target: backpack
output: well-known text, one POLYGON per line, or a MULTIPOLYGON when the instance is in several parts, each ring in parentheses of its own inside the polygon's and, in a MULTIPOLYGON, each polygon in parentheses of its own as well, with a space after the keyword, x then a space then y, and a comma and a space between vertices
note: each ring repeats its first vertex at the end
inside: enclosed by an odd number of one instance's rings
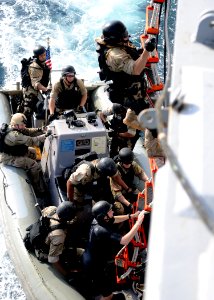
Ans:
POLYGON ((75 160, 74 164, 70 167, 65 169, 62 173, 63 178, 67 181, 69 179, 70 175, 76 171, 78 167, 84 163, 87 163, 91 168, 93 174, 95 172, 95 168, 93 164, 91 163, 90 162, 96 159, 98 159, 98 156, 96 152, 94 151, 92 151, 90 152, 75 158, 75 160))
POLYGON ((4 123, 2 123, 2 125, 0 129, 0 153, 4 152, 4 141, 5 137, 8 132, 7 130, 8 126, 8 124, 4 123))
POLYGON ((106 57, 107 51, 110 49, 103 45, 99 45, 98 43, 96 51, 98 54, 98 63, 100 68, 99 75, 101 81, 103 80, 107 81, 108 80, 109 70, 109 69, 106 63, 106 57))
POLYGON ((61 223, 56 225, 50 226, 50 219, 56 220, 59 221, 58 219, 53 218, 49 215, 50 216, 41 216, 36 222, 32 224, 28 227, 26 229, 27 232, 23 240, 25 246, 28 251, 33 252, 35 251, 36 255, 39 260, 45 256, 41 255, 40 254, 40 253, 44 254, 48 254, 49 252, 49 245, 46 244, 45 241, 46 238, 50 232, 55 230, 58 229, 64 229, 65 227, 65 223, 61 223))
POLYGON ((27 59, 25 58, 24 57, 21 61, 22 66, 21 69, 21 84, 23 88, 27 88, 27 87, 31 86, 31 80, 28 70, 29 66, 33 61, 34 59, 31 57, 27 59))

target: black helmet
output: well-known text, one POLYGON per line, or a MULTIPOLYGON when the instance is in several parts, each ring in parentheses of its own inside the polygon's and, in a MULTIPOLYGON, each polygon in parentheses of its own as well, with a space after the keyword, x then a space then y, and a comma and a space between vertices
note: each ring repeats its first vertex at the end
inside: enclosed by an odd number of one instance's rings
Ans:
POLYGON ((92 213, 94 217, 98 222, 99 223, 103 221, 105 216, 106 216, 108 212, 112 209, 112 205, 106 201, 102 200, 98 201, 92 208, 92 213))
POLYGON ((38 58, 39 56, 40 55, 46 52, 46 50, 43 46, 39 45, 33 50, 34 56, 38 58))
POLYGON ((65 67, 62 69, 61 77, 62 75, 62 77, 68 74, 70 74, 70 73, 75 75, 76 73, 76 72, 73 66, 70 65, 65 67))
POLYGON ((72 220, 75 216, 76 212, 76 208, 75 207, 72 203, 68 201, 65 201, 61 203, 57 208, 56 212, 59 218, 60 219, 64 219, 62 220, 68 221, 72 220))
POLYGON ((132 163, 134 159, 134 155, 132 150, 130 148, 126 147, 124 148, 122 148, 119 152, 119 160, 123 163, 128 164, 132 163))
POLYGON ((115 43, 123 41, 124 38, 128 37, 128 32, 125 26, 121 21, 115 20, 105 24, 103 28, 103 33, 104 41, 108 42, 112 42, 115 43))
POLYGON ((118 103, 114 103, 113 106, 113 112, 114 114, 118 114, 121 115, 119 114, 125 115, 127 110, 124 106, 118 103))
POLYGON ((101 158, 97 164, 96 166, 97 170, 102 174, 100 175, 108 176, 112 177, 113 176, 117 173, 117 168, 115 163, 113 159, 111 158, 105 157, 107 158, 101 158))

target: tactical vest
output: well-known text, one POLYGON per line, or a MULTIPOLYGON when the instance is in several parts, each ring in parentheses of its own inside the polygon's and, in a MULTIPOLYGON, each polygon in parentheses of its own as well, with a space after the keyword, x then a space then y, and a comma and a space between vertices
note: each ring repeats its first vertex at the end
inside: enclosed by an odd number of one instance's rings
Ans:
POLYGON ((118 169, 124 182, 125 182, 127 186, 132 187, 133 185, 134 178, 135 174, 134 171, 133 166, 132 164, 128 170, 127 168, 125 173, 123 166, 122 168, 121 163, 118 163, 117 166, 118 169))
POLYGON ((73 88, 68 90, 65 89, 65 86, 62 78, 60 81, 62 88, 62 92, 59 93, 55 103, 56 107, 60 109, 76 109, 79 104, 82 97, 80 89, 77 83, 76 77, 73 82, 73 88))
MULTIPOLYGON (((108 45, 98 43, 98 49, 96 50, 98 54, 98 59, 100 70, 100 79, 107 81, 112 80, 114 84, 110 84, 109 92, 116 95, 111 97, 111 101, 115 103, 115 101, 119 103, 123 103, 123 98, 133 98, 137 91, 133 87, 133 83, 140 83, 141 87, 141 92, 144 98, 145 93, 146 89, 146 83, 144 77, 144 72, 140 75, 131 75, 124 72, 115 72, 111 71, 106 63, 106 57, 107 53, 110 48, 114 48, 118 46, 106 46, 108 45), (122 102, 121 100, 122 97, 122 102)), ((131 56, 133 60, 137 60, 140 56, 139 52, 135 47, 130 45, 131 46, 119 46, 122 48, 131 56)))
POLYGON ((39 60, 40 59, 36 59, 36 63, 41 67, 43 71, 43 75, 41 80, 40 81, 41 84, 45 87, 47 87, 49 82, 50 70, 47 66, 42 64, 39 60))
POLYGON ((114 114, 112 119, 110 121, 111 126, 110 124, 111 129, 115 131, 115 132, 122 133, 127 132, 128 130, 127 126, 123 123, 123 120, 125 116, 123 117, 122 115, 114 114))
MULTIPOLYGON (((4 141, 4 147, 3 152, 9 155, 16 156, 23 156, 27 154, 28 152, 28 146, 24 145, 17 145, 11 146, 7 145, 4 141)), ((16 129, 15 129, 12 131, 16 131, 20 132, 16 129)), ((10 128, 7 134, 11 131, 11 130, 10 128)))

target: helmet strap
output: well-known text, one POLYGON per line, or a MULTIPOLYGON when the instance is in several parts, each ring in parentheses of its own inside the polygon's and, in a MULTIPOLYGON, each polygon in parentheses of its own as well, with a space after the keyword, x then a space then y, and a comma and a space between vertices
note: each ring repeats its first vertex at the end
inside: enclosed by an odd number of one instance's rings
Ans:
POLYGON ((104 219, 108 225, 113 225, 115 220, 115 218, 114 217, 110 218, 107 214, 106 217, 108 218, 104 219))

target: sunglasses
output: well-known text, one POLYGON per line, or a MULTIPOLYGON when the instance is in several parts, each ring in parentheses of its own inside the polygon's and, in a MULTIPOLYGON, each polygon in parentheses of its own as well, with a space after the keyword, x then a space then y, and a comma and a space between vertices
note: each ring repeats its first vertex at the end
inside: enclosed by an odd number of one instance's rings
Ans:
POLYGON ((69 74, 71 75, 66 75, 66 77, 75 77, 75 75, 73 75, 69 74))

